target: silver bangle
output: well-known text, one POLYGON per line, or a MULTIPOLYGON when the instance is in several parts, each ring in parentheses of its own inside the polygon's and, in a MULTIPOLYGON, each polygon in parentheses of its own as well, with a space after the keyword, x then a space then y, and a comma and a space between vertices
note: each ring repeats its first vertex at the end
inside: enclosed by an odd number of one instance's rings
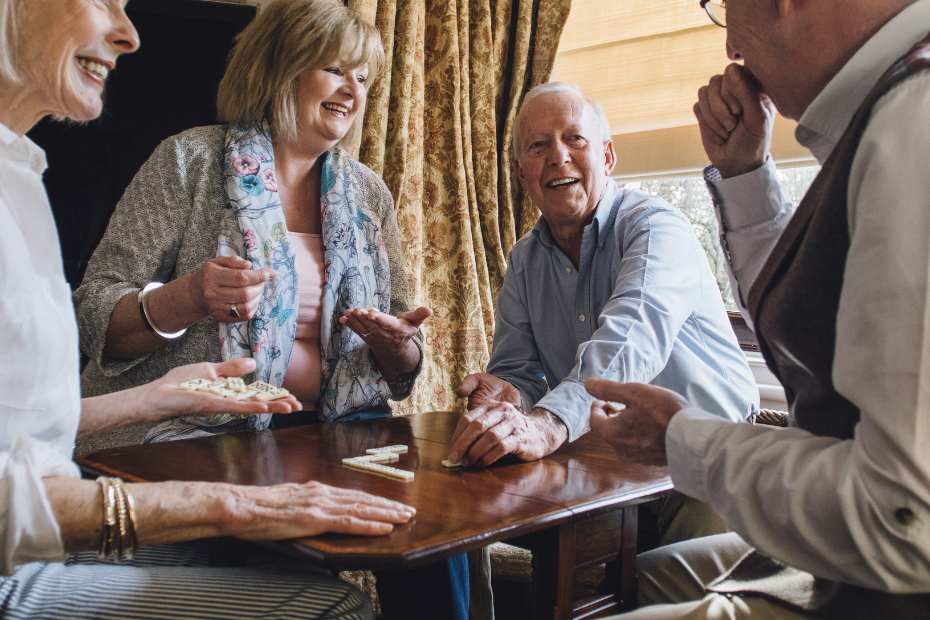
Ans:
POLYGON ((175 339, 186 333, 187 327, 181 330, 173 333, 168 333, 161 330, 156 326, 152 320, 147 307, 147 295, 152 291, 163 286, 163 283, 153 281, 145 285, 140 292, 138 297, 141 316, 146 327, 150 331, 165 339, 175 339))

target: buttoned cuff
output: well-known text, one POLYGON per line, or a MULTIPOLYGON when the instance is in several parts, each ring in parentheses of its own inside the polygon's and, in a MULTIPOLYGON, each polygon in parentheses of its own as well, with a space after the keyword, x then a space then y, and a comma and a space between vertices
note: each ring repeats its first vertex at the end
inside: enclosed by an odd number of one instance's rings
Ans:
POLYGON ((711 166, 705 169, 704 177, 715 204, 722 217, 725 230, 732 230, 755 225, 771 220, 778 215, 784 202, 782 189, 777 176, 777 170, 773 159, 769 156, 764 164, 756 170, 742 175, 725 179, 720 178, 719 172, 711 166))
POLYGON ((548 410, 566 425, 569 434, 568 441, 574 441, 589 431, 590 408, 595 399, 587 392, 583 384, 566 379, 533 406, 548 410))
POLYGON ((66 557, 58 523, 46 494, 42 478, 48 476, 66 476, 79 478, 79 472, 73 462, 54 446, 29 437, 21 436, 15 438, 9 452, 0 453, 0 521, 0 538, 7 543, 0 552, 0 575, 10 575, 17 565, 35 561, 61 561, 66 557))
POLYGON ((721 427, 733 423, 697 408, 684 408, 673 416, 667 429, 666 440, 666 448, 670 474, 676 490, 701 501, 709 502, 710 498, 708 491, 708 473, 706 469, 705 457, 710 446, 721 427))

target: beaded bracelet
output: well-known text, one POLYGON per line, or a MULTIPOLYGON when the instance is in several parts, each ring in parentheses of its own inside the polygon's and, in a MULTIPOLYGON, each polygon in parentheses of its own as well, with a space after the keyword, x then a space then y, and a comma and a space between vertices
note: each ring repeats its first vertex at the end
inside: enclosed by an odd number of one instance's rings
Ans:
POLYGON ((138 543, 135 529, 135 517, 134 504, 130 494, 123 485, 123 481, 118 478, 100 477, 95 480, 100 485, 103 498, 103 526, 101 546, 98 556, 101 560, 107 560, 114 557, 117 562, 134 559, 138 547, 138 543))

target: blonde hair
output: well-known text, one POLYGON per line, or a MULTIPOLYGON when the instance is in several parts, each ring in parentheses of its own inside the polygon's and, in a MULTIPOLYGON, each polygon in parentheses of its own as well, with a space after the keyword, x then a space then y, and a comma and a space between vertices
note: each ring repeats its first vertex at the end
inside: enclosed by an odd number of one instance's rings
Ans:
MULTIPOLYGON (((336 0, 273 0, 237 37, 218 90, 217 107, 219 120, 231 124, 247 124, 268 118, 277 137, 289 142, 297 138, 297 77, 306 70, 322 68, 341 57, 351 58, 352 68, 367 64, 369 69, 367 87, 383 66, 384 54, 380 34, 376 27, 336 0)), ((364 116, 362 107, 356 115, 353 124, 341 142, 351 142, 358 136, 364 116)))
POLYGON ((0 0, 0 78, 11 83, 20 83, 14 62, 16 34, 15 4, 14 0, 0 0))

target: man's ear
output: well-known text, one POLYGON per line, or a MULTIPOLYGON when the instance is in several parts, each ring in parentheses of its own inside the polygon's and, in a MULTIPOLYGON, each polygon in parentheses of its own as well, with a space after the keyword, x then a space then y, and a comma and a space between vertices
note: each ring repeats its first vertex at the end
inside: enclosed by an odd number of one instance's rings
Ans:
POLYGON ((611 174, 616 164, 617 159, 615 151, 611 140, 607 140, 604 145, 605 157, 605 162, 607 177, 611 174))
POLYGON ((524 176, 524 172, 518 160, 514 159, 513 163, 516 175, 522 188, 526 191, 526 184, 524 176))

